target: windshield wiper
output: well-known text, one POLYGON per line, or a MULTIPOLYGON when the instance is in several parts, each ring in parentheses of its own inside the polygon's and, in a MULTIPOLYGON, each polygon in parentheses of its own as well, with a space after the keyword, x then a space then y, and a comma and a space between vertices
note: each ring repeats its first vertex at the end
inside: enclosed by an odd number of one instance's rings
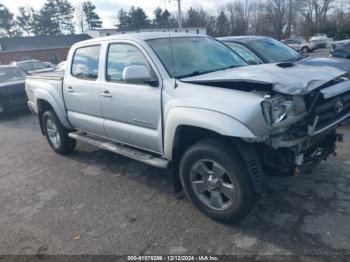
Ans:
POLYGON ((225 67, 217 70, 215 71, 225 70, 233 68, 240 67, 237 65, 231 65, 227 67, 225 67))
POLYGON ((196 76, 200 75, 214 72, 228 69, 238 67, 237 65, 231 65, 226 67, 210 70, 205 71, 201 71, 197 70, 189 74, 184 75, 177 77, 180 78, 184 78, 189 77, 196 76))
MULTIPOLYGON (((194 71, 191 73, 184 75, 179 76, 176 78, 185 78, 194 76, 198 76, 199 75, 208 73, 213 72, 213 70, 205 71, 201 71, 197 70, 195 71, 194 71)), ((214 71, 216 71, 215 69, 214 71)))

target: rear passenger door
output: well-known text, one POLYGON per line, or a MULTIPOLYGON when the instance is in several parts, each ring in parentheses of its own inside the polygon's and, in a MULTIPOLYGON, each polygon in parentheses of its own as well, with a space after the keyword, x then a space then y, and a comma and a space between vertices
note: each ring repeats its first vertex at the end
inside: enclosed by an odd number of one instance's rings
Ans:
POLYGON ((72 125, 76 128, 95 134, 100 135, 104 135, 103 122, 103 118, 100 103, 100 94, 99 71, 100 52, 101 48, 100 45, 83 46, 76 49, 72 59, 71 68, 67 68, 64 80, 63 89, 68 118, 72 125))
POLYGON ((123 79, 123 71, 127 66, 136 65, 142 65, 147 67, 154 79, 159 80, 159 74, 157 75, 155 67, 150 64, 150 59, 142 47, 133 43, 122 42, 120 43, 112 43, 106 46, 105 79, 101 86, 101 105, 104 118, 104 123, 105 133, 108 138, 130 145, 158 153, 162 151, 161 112, 161 81, 154 81, 159 83, 154 86, 144 83, 139 84, 131 83, 126 83, 123 79))

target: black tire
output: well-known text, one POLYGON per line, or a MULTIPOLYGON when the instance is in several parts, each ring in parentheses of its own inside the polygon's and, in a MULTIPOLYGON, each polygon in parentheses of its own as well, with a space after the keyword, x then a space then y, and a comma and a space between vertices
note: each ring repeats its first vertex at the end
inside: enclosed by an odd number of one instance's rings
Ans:
POLYGON ((303 52, 301 53, 309 53, 310 51, 310 50, 307 46, 303 46, 305 47, 302 47, 301 51, 303 52))
POLYGON ((76 145, 76 140, 73 139, 69 137, 68 136, 69 131, 62 125, 53 111, 49 110, 49 111, 44 112, 42 116, 42 123, 46 138, 49 144, 54 151, 60 154, 66 154, 71 153, 74 149, 76 145), (51 126, 52 122, 55 125, 57 132, 56 132, 59 137, 59 141, 55 144, 52 138, 51 140, 49 133, 49 128, 50 130, 49 123, 51 126))
MULTIPOLYGON (((181 159, 179 168, 181 181, 183 188, 188 199, 200 210, 215 221, 227 223, 237 223, 243 218, 248 215, 254 204, 255 194, 252 190, 248 172, 239 154, 233 148, 233 144, 214 139, 206 139, 196 143, 187 150, 181 159), (198 194, 194 188, 195 183, 202 183, 201 178, 193 183, 193 176, 199 175, 194 169, 206 162, 207 160, 209 167, 212 160, 213 162, 212 168, 214 172, 214 166, 219 166, 227 172, 222 179, 226 179, 224 182, 220 180, 213 185, 219 188, 217 189, 210 188, 202 194, 198 194), (233 188, 233 193, 232 202, 224 193, 219 192, 224 184, 232 184, 233 188), (217 196, 219 194, 221 199, 220 203, 225 203, 223 209, 209 206, 211 201, 212 196, 217 196)), ((207 187, 209 186, 209 179, 204 179, 207 187)))

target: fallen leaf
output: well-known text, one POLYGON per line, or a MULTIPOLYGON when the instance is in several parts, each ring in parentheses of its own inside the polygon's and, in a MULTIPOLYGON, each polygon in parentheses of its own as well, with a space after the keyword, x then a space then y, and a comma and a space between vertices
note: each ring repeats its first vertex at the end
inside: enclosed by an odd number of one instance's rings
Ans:
POLYGON ((80 238, 80 234, 79 234, 73 237, 75 238, 72 239, 76 240, 79 240, 80 238))

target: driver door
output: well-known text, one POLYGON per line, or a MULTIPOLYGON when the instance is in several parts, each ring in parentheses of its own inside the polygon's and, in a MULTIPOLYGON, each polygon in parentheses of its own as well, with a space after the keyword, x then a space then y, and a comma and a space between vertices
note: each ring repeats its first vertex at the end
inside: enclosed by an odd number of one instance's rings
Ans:
POLYGON ((123 71, 127 66, 138 65, 142 65, 146 67, 154 78, 158 78, 149 62, 147 54, 140 47, 130 43, 122 42, 120 43, 112 43, 108 45, 105 66, 105 79, 101 84, 101 104, 104 121, 104 127, 106 136, 113 140, 150 151, 158 153, 162 152, 161 103, 161 81, 157 81, 157 86, 153 86, 145 83, 128 83, 123 80, 123 71))

